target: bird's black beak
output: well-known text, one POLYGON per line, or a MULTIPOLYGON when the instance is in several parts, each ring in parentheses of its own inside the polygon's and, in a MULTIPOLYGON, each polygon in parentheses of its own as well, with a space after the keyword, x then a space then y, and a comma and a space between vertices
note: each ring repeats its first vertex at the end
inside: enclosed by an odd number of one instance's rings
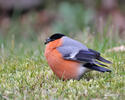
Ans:
POLYGON ((46 44, 52 41, 51 40, 50 38, 49 38, 47 38, 44 44, 46 44))

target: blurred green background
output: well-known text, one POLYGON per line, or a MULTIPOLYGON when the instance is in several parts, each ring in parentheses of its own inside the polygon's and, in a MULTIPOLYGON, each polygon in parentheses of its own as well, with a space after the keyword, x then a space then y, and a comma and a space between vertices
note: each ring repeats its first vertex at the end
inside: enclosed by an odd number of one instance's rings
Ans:
POLYGON ((48 0, 26 0, 28 1, 22 0, 17 1, 15 0, 9 0, 3 1, 5 0, 0 0, 0 37, 1 39, 5 38, 10 39, 8 38, 14 37, 16 41, 24 39, 33 40, 34 40, 38 38, 42 40, 50 34, 57 33, 55 32, 60 32, 67 35, 74 36, 78 37, 78 34, 80 34, 84 37, 82 34, 86 34, 86 32, 91 35, 93 36, 98 35, 103 36, 103 33, 104 34, 109 37, 113 37, 117 35, 121 38, 124 39, 125 35, 125 15, 124 17, 125 9, 125 5, 124 7, 125 1, 123 0, 76 0, 59 0, 52 0, 54 1, 48 0))
POLYGON ((125 1, 123 0, 76 0, 59 0, 61 1, 56 0, 50 1, 52 0, 26 0, 28 1, 22 0, 17 1, 15 0, 0 0, 0 43, 10 48, 20 48, 18 44, 28 45, 32 45, 32 41, 34 43, 41 44, 43 48, 44 46, 44 42, 47 37, 57 32, 62 33, 71 37, 79 40, 91 48, 104 52, 107 49, 124 44, 125 36, 125 5, 124 7, 125 1))

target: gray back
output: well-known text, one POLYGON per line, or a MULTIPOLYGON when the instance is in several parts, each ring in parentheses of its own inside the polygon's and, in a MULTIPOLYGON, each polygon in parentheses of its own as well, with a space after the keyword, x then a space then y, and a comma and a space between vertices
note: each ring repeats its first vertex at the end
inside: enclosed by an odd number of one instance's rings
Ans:
POLYGON ((63 39, 63 42, 61 46, 56 49, 60 50, 58 51, 61 52, 63 56, 69 54, 69 55, 73 55, 79 52, 79 50, 84 50, 88 51, 88 48, 84 45, 81 43, 66 36, 65 36, 61 39, 63 39))

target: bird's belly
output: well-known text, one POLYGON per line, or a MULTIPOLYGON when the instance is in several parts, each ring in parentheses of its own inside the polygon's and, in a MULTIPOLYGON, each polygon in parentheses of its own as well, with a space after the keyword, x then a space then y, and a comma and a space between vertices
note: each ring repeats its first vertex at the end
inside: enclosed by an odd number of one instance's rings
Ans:
POLYGON ((78 68, 79 64, 75 62, 70 61, 66 61, 58 60, 58 61, 53 62, 55 63, 49 63, 50 66, 53 71, 60 79, 65 79, 63 80, 74 78, 72 79, 76 79, 79 75, 78 72, 78 68))
POLYGON ((78 81, 83 75, 83 74, 89 71, 91 71, 91 70, 83 66, 83 64, 81 64, 78 70, 78 81))
POLYGON ((46 57, 49 65, 55 74, 61 79, 67 80, 68 79, 78 79, 78 78, 82 71, 80 72, 79 73, 81 66, 80 68, 80 63, 74 61, 66 60, 63 59, 61 54, 56 50, 54 51, 48 55, 46 57))

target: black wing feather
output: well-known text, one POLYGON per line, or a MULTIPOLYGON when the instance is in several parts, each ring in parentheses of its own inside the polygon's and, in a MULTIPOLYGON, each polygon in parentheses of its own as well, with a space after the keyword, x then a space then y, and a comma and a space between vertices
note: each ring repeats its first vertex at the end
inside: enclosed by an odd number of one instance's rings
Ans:
POLYGON ((100 56, 97 58, 97 60, 102 61, 102 62, 111 64, 112 62, 109 61, 100 56))
POLYGON ((94 50, 90 49, 89 50, 89 51, 95 53, 97 55, 96 59, 105 63, 107 63, 111 64, 112 62, 109 61, 100 56, 100 53, 94 50))
POLYGON ((90 49, 88 49, 89 51, 94 53, 95 54, 97 55, 95 56, 100 56, 100 53, 94 50, 90 49))
POLYGON ((99 65, 108 67, 108 66, 97 61, 94 61, 96 62, 94 63, 99 65))
POLYGON ((72 58, 71 56, 70 58, 70 54, 66 54, 64 57, 64 59, 77 61, 82 62, 87 62, 82 66, 89 68, 87 69, 91 69, 102 72, 111 72, 111 70, 98 66, 99 65, 108 67, 107 66, 107 65, 100 63, 102 62, 107 63, 111 63, 111 62, 107 60, 100 56, 100 53, 91 49, 89 49, 87 50, 89 51, 81 50, 75 55, 76 56, 72 58))
POLYGON ((107 60, 100 56, 100 53, 91 49, 88 49, 88 51, 82 50, 81 50, 76 54, 74 58, 72 58, 71 59, 70 54, 68 54, 64 55, 64 59, 71 60, 73 60, 81 62, 93 63, 98 64, 103 66, 107 66, 95 60, 98 60, 105 63, 111 63, 111 62, 107 60))
POLYGON ((79 53, 76 54, 75 58, 79 61, 94 62, 93 61, 93 60, 96 56, 94 53, 87 51, 80 50, 79 53))

